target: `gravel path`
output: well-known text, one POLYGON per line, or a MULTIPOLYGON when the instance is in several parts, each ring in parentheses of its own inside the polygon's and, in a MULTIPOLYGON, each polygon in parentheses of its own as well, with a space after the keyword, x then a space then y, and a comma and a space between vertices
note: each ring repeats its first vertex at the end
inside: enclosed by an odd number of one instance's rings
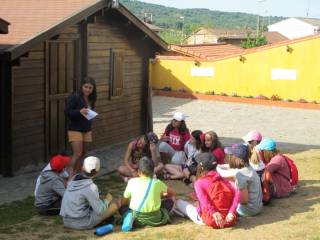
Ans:
MULTIPOLYGON (((222 143, 226 146, 234 143, 241 142, 241 137, 249 131, 253 129, 259 130, 265 136, 272 137, 279 142, 279 148, 284 151, 295 152, 320 148, 320 130, 319 125, 320 111, 316 110, 304 110, 243 104, 198 100, 194 100, 164 97, 155 96, 153 100, 154 130, 157 134, 161 134, 171 119, 172 115, 175 111, 181 111, 187 115, 187 124, 190 130, 200 129, 204 131, 213 130, 217 132, 221 139, 222 143)), ((0 204, 22 199, 33 194, 35 180, 39 173, 36 172, 21 175, 11 178, 0 178, 0 204)), ((94 153, 102 159, 103 172, 108 172, 116 169, 124 155, 127 143, 123 143, 101 149, 95 150, 94 153)))

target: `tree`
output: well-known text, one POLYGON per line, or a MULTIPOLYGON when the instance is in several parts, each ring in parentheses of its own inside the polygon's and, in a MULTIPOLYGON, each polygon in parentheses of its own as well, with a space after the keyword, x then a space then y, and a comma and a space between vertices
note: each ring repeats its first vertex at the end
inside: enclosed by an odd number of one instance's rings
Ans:
POLYGON ((248 33, 247 36, 246 40, 242 41, 240 46, 245 49, 252 48, 264 45, 268 44, 267 43, 266 37, 261 34, 261 32, 258 36, 254 37, 251 37, 251 33, 248 33))

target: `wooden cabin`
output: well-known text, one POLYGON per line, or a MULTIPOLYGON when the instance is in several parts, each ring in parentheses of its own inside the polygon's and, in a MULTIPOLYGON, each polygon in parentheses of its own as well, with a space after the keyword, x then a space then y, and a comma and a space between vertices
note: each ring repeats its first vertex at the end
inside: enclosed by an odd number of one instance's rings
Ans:
POLYGON ((1 3, 0 16, 10 22, 9 34, 0 36, 0 103, 1 107, 0 120, 0 174, 7 176, 43 164, 51 154, 68 146, 66 134, 66 119, 64 115, 64 109, 66 100, 70 93, 79 88, 84 76, 91 76, 96 80, 98 97, 95 110, 100 114, 94 121, 93 128, 93 147, 97 148, 124 141, 152 129, 152 113, 150 109, 149 80, 149 60, 153 58, 156 52, 160 52, 167 49, 167 44, 141 21, 123 6, 116 1, 102 0, 6 0, 1 3))

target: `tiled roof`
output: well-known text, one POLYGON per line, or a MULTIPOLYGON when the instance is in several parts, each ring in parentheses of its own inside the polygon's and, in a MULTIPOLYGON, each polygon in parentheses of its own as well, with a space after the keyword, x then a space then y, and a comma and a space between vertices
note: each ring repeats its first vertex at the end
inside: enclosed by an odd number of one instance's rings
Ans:
POLYGON ((200 59, 213 60, 217 58, 221 58, 221 57, 233 54, 237 54, 243 52, 243 49, 234 45, 228 44, 198 44, 194 45, 172 45, 170 49, 173 51, 178 52, 187 56, 194 56, 200 59))
MULTIPOLYGON (((11 23, 9 27, 9 34, 0 37, 0 57, 13 60, 21 55, 30 49, 32 45, 51 37, 65 27, 79 22, 85 18, 108 6, 111 7, 112 0, 0 0, 0 16, 5 18, 9 22, 11 23)), ((167 43, 148 27, 132 13, 121 4, 115 7, 115 11, 122 15, 135 25, 139 29, 143 32, 162 49, 167 50, 167 43)))
POLYGON ((170 59, 175 60, 179 59, 184 60, 193 60, 212 61, 216 61, 220 60, 234 57, 242 55, 243 56, 270 49, 283 46, 290 45, 319 38, 320 38, 320 34, 315 34, 315 35, 304 37, 297 39, 291 40, 287 40, 279 42, 272 44, 265 45, 258 47, 247 49, 238 48, 232 45, 228 44, 213 44, 185 45, 179 46, 173 45, 169 47, 173 52, 180 53, 180 56, 176 56, 172 54, 164 54, 161 56, 157 56, 157 58, 162 59, 170 59), (212 52, 207 47, 212 46, 212 52), (187 48, 190 46, 195 46, 192 48, 187 48), (236 48, 230 48, 231 46, 236 48))
POLYGON ((101 0, 1 0, 0 16, 10 22, 9 29, 9 34, 3 35, 0 38, 0 45, 15 45, 24 43, 29 39, 50 28, 80 11, 87 8, 91 5, 100 1, 101 0))
POLYGON ((314 18, 296 18, 298 19, 305 22, 320 28, 320 19, 314 18))
POLYGON ((289 39, 278 32, 263 32, 262 35, 265 36, 268 43, 268 44, 272 44, 283 41, 287 40, 289 39))
POLYGON ((190 35, 190 36, 199 34, 200 35, 205 34, 210 35, 208 34, 214 35, 219 38, 246 38, 248 33, 252 33, 253 34, 251 29, 237 29, 219 28, 202 28, 190 35))

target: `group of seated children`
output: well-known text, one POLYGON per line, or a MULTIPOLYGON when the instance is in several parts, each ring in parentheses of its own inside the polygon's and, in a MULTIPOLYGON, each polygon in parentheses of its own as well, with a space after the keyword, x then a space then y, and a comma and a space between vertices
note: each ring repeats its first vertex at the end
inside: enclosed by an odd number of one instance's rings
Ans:
POLYGON ((66 183, 64 171, 70 162, 70 158, 62 153, 51 158, 50 163, 41 173, 37 181, 35 193, 35 206, 40 214, 51 215, 61 214, 65 226, 74 229, 90 229, 109 220, 117 211, 124 219, 130 212, 134 214, 133 227, 163 225, 170 222, 170 217, 174 214, 187 217, 197 224, 220 228, 230 227, 234 225, 238 216, 255 216, 262 211, 263 203, 269 203, 270 199, 289 196, 297 182, 297 173, 292 170, 294 166, 293 161, 278 151, 274 140, 270 138, 262 139, 260 132, 252 131, 243 137, 244 143, 234 145, 224 148, 219 140, 218 135, 212 131, 205 133, 199 130, 192 131, 190 134, 185 122, 185 117, 181 112, 176 112, 159 141, 155 133, 148 133, 129 143, 124 159, 124 164, 118 168, 119 175, 128 183, 122 198, 115 200, 109 194, 101 201, 98 189, 92 179, 97 176, 100 169, 100 160, 92 156, 85 158, 83 162, 82 171, 69 178, 66 183), (163 182, 160 178, 169 179, 180 179, 194 189, 193 200, 189 202, 176 198, 174 191, 163 182), (158 151, 161 161, 157 160, 158 151))
POLYGON ((99 158, 91 156, 84 159, 81 172, 76 174, 68 181, 67 186, 64 182, 64 178, 61 174, 70 162, 70 157, 58 154, 51 158, 49 165, 41 173, 39 177, 35 192, 35 206, 40 215, 56 215, 60 214, 63 218, 64 227, 81 230, 86 229, 91 229, 100 224, 112 220, 112 216, 119 212, 124 217, 130 210, 139 213, 135 215, 134 226, 136 227, 149 225, 150 226, 155 226, 167 224, 170 220, 169 212, 171 212, 174 206, 174 194, 173 190, 160 180, 153 177, 155 167, 154 162, 151 158, 143 157, 138 161, 137 177, 130 179, 121 199, 114 200, 111 194, 107 194, 104 199, 100 199, 98 188, 93 181, 99 172, 100 168, 100 162, 99 158), (150 188, 146 200, 142 207, 140 204, 150 183, 150 188))

